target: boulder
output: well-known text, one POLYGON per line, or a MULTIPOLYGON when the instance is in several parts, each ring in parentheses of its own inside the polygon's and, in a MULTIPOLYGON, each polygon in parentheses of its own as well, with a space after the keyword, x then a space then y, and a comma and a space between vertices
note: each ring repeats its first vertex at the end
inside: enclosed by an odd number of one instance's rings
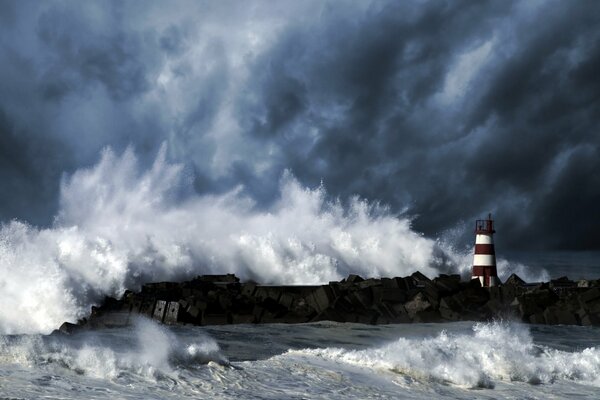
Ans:
POLYGON ((220 283, 235 283, 239 282, 239 278, 234 275, 236 274, 222 274, 220 275, 202 275, 197 277, 196 279, 201 282, 220 283))
POLYGON ((414 298, 407 302, 404 306, 407 312, 408 316, 412 319, 414 319, 417 313, 421 311, 424 311, 432 308, 431 303, 426 296, 422 293, 418 293, 414 298))
POLYGON ((580 294, 579 297, 580 301, 585 304, 595 302, 600 300, 600 288, 596 287, 587 290, 580 294))
POLYGON ((577 319, 574 313, 573 313, 568 310, 555 306, 551 306, 546 308, 543 313, 546 324, 551 325, 559 325, 557 324, 566 325, 578 325, 577 319))
POLYGON ((388 288, 381 286, 383 287, 373 287, 372 290, 373 302, 376 304, 381 302, 398 303, 404 303, 406 300, 406 292, 397 288, 388 288))
POLYGON ((163 300, 157 300, 155 304, 154 311, 152 317, 154 319, 160 322, 162 322, 163 321, 166 310, 167 305, 167 301, 163 300))
POLYGON ((321 313, 332 305, 335 299, 333 292, 330 286, 324 285, 316 289, 312 294, 306 298, 307 303, 315 309, 319 313, 321 313))
POLYGON ((179 314, 180 306, 179 302, 173 302, 168 302, 166 308, 166 310, 163 321, 165 324, 172 325, 177 323, 179 314))
POLYGON ((248 297, 249 297, 253 296, 255 292, 257 285, 254 283, 244 283, 243 285, 242 283, 241 294, 248 297))
POLYGON ((518 274, 512 273, 507 279, 504 283, 505 286, 524 286, 526 282, 517 275, 518 274))
POLYGON ((81 330, 81 326, 71 323, 67 322, 65 322, 59 327, 58 331, 64 334, 69 335, 70 335, 80 330, 81 330))
POLYGON ((346 278, 345 282, 351 284, 355 284, 364 281, 364 279, 358 275, 352 274, 351 274, 346 278))

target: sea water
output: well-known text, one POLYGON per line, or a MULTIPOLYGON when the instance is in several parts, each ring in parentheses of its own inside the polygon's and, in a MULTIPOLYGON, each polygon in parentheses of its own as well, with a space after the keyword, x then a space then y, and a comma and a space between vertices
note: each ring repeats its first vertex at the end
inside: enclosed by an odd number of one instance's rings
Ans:
POLYGON ((10 335, 0 337, 0 397, 15 399, 178 399, 183 398, 268 399, 353 398, 357 399, 506 398, 521 399, 600 398, 600 328, 567 326, 528 326, 515 322, 415 324, 373 326, 357 324, 323 323, 292 325, 237 325, 206 327, 183 326, 169 327, 140 318, 131 327, 65 335, 10 335))

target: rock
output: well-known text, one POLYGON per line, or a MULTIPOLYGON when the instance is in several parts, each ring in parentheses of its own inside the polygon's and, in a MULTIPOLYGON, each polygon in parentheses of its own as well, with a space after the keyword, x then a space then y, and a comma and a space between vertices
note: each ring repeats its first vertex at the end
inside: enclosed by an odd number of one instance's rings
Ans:
POLYGON ((426 310, 420 311, 416 313, 414 318, 413 321, 419 323, 425 323, 438 322, 442 320, 441 316, 438 310, 432 309, 428 309, 426 310))
POLYGON ((203 314, 202 317, 202 324, 203 326, 210 325, 224 325, 230 323, 230 315, 226 314, 203 314))
POLYGON ((584 314, 581 318, 581 324, 584 326, 600 326, 600 315, 588 314, 584 314))
POLYGON ((234 274, 200 276, 191 281, 182 283, 162 282, 145 284, 139 294, 127 290, 121 299, 106 298, 101 306, 93 306, 89 319, 62 326, 62 330, 68 332, 78 328, 73 327, 100 328, 127 325, 135 314, 146 315, 164 324, 191 324, 214 325, 233 323, 295 323, 324 320, 373 324, 469 320, 487 320, 494 317, 511 318, 511 313, 518 313, 524 322, 540 324, 567 324, 600 325, 600 279, 576 283, 565 277, 547 283, 527 284, 514 274, 500 287, 482 288, 479 279, 461 282, 459 275, 440 275, 432 280, 419 272, 407 277, 368 279, 353 275, 342 281, 318 286, 262 286, 252 282, 241 284, 234 274))
POLYGON ((550 306, 544 310, 543 316, 545 320, 548 325, 559 325, 557 324, 566 325, 577 325, 578 323, 576 316, 571 312, 567 310, 554 306, 550 306))
POLYGON ((166 310, 167 302, 164 300, 157 300, 155 304, 154 311, 152 317, 152 318, 161 322, 163 321, 166 310))
POLYGON ((284 307, 289 310, 291 308, 295 298, 291 293, 285 292, 283 292, 279 300, 279 304, 280 304, 284 307))
POLYGON ((456 298, 452 297, 443 297, 440 302, 439 311, 442 318, 451 321, 456 321, 461 320, 463 315, 464 307, 456 298))
POLYGON ((311 295, 306 298, 308 304, 314 308, 319 314, 331 306, 335 299, 333 292, 330 286, 324 285, 316 289, 311 295))
POLYGON ((580 300, 584 303, 591 303, 599 300, 600 298, 600 288, 595 287, 591 289, 587 290, 579 295, 580 300))
POLYGON ((59 327, 58 331, 64 334, 70 335, 80 330, 81 330, 81 326, 72 323, 66 322, 65 322, 59 327))
POLYGON ((382 285, 381 280, 372 278, 370 278, 368 279, 358 283, 357 286, 358 288, 363 289, 371 287, 381 286, 382 285))
POLYGON ((406 300, 406 292, 396 288, 377 287, 373 287, 372 290, 373 302, 376 303, 384 302, 395 303, 404 303, 406 300))
POLYGON ((198 276, 196 279, 201 282, 220 283, 235 283, 239 282, 239 278, 236 277, 235 274, 225 274, 223 275, 206 275, 198 276))
POLYGON ((445 295, 452 294, 458 292, 461 288, 460 279, 460 275, 441 275, 436 278, 435 277, 433 281, 439 292, 445 295))
POLYGON ((518 274, 512 273, 507 279, 504 283, 505 286, 521 286, 525 285, 526 282, 517 275, 518 274))
POLYGON ((364 281, 364 279, 358 275, 352 274, 351 273, 345 281, 346 283, 355 284, 364 281))
POLYGON ((354 310, 367 309, 371 307, 373 298, 371 288, 366 288, 361 290, 348 293, 345 297, 349 302, 352 306, 354 310))
POLYGON ((546 320, 544 316, 544 313, 540 312, 537 312, 537 313, 530 315, 529 318, 528 317, 530 323, 535 324, 546 324, 546 320))
POLYGON ((178 318, 180 306, 179 302, 169 302, 166 307, 166 311, 164 317, 163 322, 170 325, 175 324, 178 322, 178 318))
POLYGON ((411 276, 413 279, 417 284, 421 284, 427 282, 431 282, 431 281, 428 277, 421 273, 421 272, 418 271, 414 273, 411 276))
POLYGON ((239 314, 233 313, 232 316, 232 324, 251 324, 255 322, 254 319, 254 315, 252 314, 239 314))
POLYGON ((245 296, 250 297, 254 295, 257 285, 254 283, 246 283, 242 284, 241 294, 245 296))
POLYGON ((415 319, 414 318, 418 312, 427 310, 431 308, 431 303, 423 293, 418 293, 415 297, 404 305, 405 309, 406 309, 407 313, 411 319, 415 319))

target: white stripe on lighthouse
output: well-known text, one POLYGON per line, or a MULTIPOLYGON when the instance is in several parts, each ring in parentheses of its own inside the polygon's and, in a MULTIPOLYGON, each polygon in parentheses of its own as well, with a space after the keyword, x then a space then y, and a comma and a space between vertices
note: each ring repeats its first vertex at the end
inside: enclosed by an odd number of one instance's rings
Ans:
POLYGON ((476 266, 494 266, 496 265, 495 261, 495 257, 494 255, 484 254, 475 254, 474 256, 474 260, 473 265, 476 266))
POLYGON ((477 234, 475 243, 478 244, 493 244, 493 240, 491 235, 477 234))

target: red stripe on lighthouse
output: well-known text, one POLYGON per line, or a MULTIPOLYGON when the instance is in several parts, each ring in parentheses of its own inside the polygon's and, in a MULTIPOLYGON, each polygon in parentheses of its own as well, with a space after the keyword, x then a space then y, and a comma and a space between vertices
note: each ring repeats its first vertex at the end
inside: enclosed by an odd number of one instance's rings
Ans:
POLYGON ((476 244, 475 247, 475 254, 486 254, 495 255, 495 251, 494 246, 493 244, 476 244))

